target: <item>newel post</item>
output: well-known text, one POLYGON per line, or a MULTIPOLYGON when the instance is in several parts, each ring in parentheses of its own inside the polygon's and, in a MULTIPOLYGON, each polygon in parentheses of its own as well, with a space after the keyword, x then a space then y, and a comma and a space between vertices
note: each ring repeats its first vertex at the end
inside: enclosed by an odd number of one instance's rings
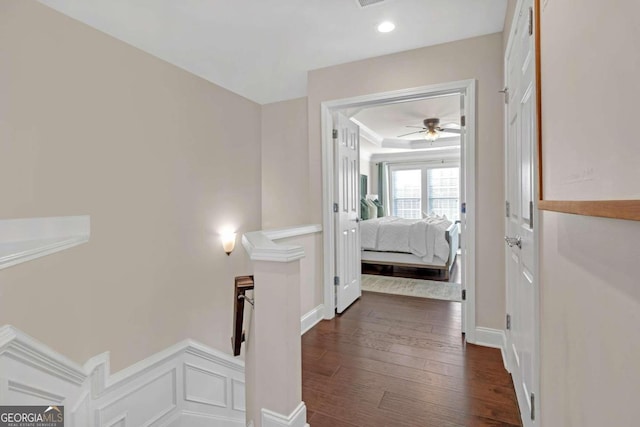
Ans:
POLYGON ((246 330, 246 352, 245 365, 247 425, 257 427, 302 427, 309 426, 306 422, 306 408, 302 400, 300 298, 300 259, 304 257, 304 249, 299 246, 276 244, 261 231, 243 235, 243 244, 252 261, 254 281, 254 306, 246 330))

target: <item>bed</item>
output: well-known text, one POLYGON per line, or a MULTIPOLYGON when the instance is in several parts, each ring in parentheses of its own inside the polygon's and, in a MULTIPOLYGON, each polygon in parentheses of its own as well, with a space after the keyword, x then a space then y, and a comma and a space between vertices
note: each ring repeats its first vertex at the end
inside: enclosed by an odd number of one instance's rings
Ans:
POLYGON ((449 279, 456 257, 459 244, 459 224, 450 222, 444 218, 433 216, 421 219, 406 219, 390 216, 361 221, 361 241, 362 251, 361 255, 363 264, 373 264, 434 269, 442 271, 445 280, 449 279))

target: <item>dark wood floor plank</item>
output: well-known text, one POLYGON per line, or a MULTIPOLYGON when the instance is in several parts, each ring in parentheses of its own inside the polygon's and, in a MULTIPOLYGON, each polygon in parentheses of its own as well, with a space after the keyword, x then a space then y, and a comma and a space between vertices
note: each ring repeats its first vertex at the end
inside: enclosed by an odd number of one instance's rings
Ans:
POLYGON ((512 388, 479 382, 469 382, 450 377, 438 376, 430 376, 416 377, 411 380, 404 380, 381 374, 342 366, 335 374, 333 378, 338 382, 357 384, 367 384, 371 387, 403 393, 416 394, 425 394, 436 392, 450 396, 462 393, 469 398, 480 399, 510 406, 514 401, 514 396, 512 388))
POLYGON ((345 354, 349 354, 353 356, 366 358, 409 367, 419 368, 423 368, 425 364, 425 359, 392 352, 379 350, 354 344, 342 343, 337 343, 331 340, 321 340, 317 338, 312 342, 303 340, 303 346, 308 345, 318 346, 327 350, 338 352, 345 354))
POLYGON ((501 426, 509 427, 521 425, 511 377, 505 370, 499 350, 481 347, 466 343, 460 333, 460 303, 364 292, 361 298, 342 315, 330 321, 323 321, 302 337, 303 398, 307 406, 312 427, 383 427, 396 427, 501 426))
POLYGON ((395 412, 399 414, 412 414, 413 417, 427 419, 436 419, 448 421, 458 425, 467 427, 474 426, 480 427, 491 426, 511 426, 515 427, 515 425, 503 421, 471 414, 467 412, 453 410, 446 407, 392 393, 385 393, 380 405, 380 409, 385 409, 391 412, 395 412))
POLYGON ((406 427, 413 425, 392 412, 379 409, 377 405, 373 405, 357 400, 348 400, 336 394, 329 394, 303 388, 303 398, 305 402, 314 412, 332 416, 337 419, 360 426, 383 427, 401 426, 406 427))
POLYGON ((321 413, 313 413, 313 415, 307 418, 310 424, 314 427, 357 427, 357 425, 343 421, 321 413))

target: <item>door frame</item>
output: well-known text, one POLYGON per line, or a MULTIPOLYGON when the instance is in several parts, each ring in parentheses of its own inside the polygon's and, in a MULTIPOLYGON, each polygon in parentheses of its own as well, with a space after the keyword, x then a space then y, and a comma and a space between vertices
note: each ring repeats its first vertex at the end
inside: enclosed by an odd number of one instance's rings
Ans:
POLYGON ((463 287, 466 291, 466 304, 462 303, 463 317, 462 331, 466 333, 466 340, 474 344, 476 333, 475 318, 476 306, 475 289, 476 219, 476 147, 477 141, 476 130, 476 93, 477 81, 473 79, 465 80, 378 93, 322 102, 321 108, 322 173, 323 245, 324 319, 332 319, 335 315, 335 290, 333 280, 335 273, 335 245, 334 236, 335 230, 333 209, 335 170, 333 162, 334 154, 332 132, 334 127, 332 114, 342 109, 385 105, 446 95, 465 94, 466 139, 464 150, 461 146, 461 160, 464 177, 461 201, 466 202, 466 227, 464 231, 463 248, 466 254, 463 258, 463 287))
MULTIPOLYGON (((534 347, 533 355, 535 371, 533 377, 532 393, 536 396, 534 411, 535 420, 531 420, 529 414, 521 413, 522 422, 524 427, 539 425, 541 411, 540 380, 541 369, 540 362, 540 286, 541 282, 539 258, 540 258, 539 246, 541 225, 541 217, 538 205, 540 192, 540 162, 538 138, 539 130, 537 116, 534 120, 534 136, 532 140, 533 151, 532 155, 533 165, 533 221, 534 225, 533 232, 533 261, 536 284, 534 291, 533 314, 534 335, 533 339, 534 347)), ((507 85, 508 73, 508 61, 509 53, 515 41, 515 33, 517 26, 517 20, 524 4, 524 0, 517 0, 511 27, 503 59, 503 74, 505 89, 507 85)), ((504 184, 505 204, 508 196, 508 156, 509 120, 508 104, 504 106, 504 168, 505 178, 504 184)), ((512 355, 510 335, 505 329, 504 363, 508 372, 512 373, 515 365, 512 355)), ((508 315, 511 308, 509 303, 508 266, 510 253, 505 244, 505 308, 508 315)), ((520 399, 525 398, 516 384, 516 396, 520 408, 520 399)), ((534 75, 534 98, 539 90, 537 81, 534 75)), ((508 235, 509 227, 508 221, 505 221, 505 235, 508 235)), ((538 2, 533 0, 533 8, 539 6, 538 2)), ((534 44, 534 55, 540 54, 534 44)), ((539 114, 538 110, 534 108, 534 114, 539 114)))

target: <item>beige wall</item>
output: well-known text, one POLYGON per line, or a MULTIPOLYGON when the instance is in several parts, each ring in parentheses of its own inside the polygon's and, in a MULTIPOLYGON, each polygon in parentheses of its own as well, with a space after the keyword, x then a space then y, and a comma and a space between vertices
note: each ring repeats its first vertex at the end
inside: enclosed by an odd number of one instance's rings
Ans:
POLYGON ((320 112, 320 103, 324 101, 413 87, 467 79, 478 79, 478 106, 477 195, 477 252, 476 256, 477 276, 477 305, 476 320, 478 326, 503 329, 505 309, 504 266, 502 237, 504 233, 503 206, 504 202, 503 179, 503 110, 502 97, 498 92, 502 87, 503 77, 502 64, 503 43, 502 32, 485 36, 383 56, 313 71, 309 72, 308 93, 309 125, 309 153, 311 222, 320 222, 322 196, 320 112))
MULTIPOLYGON (((636 269, 640 255, 640 223, 545 212, 542 216, 541 269, 541 425, 548 426, 586 427, 638 425, 636 402, 640 396, 640 280, 636 269)), ((635 45, 640 37, 637 17, 640 13, 640 3, 633 1, 601 2, 596 0, 563 2, 550 0, 542 15, 543 162, 547 197, 582 197, 607 198, 624 196, 640 198, 638 163, 640 148, 637 143, 633 116, 638 109, 636 104, 640 91, 636 74, 640 66, 640 53, 635 45), (614 121, 616 130, 603 132, 595 138, 586 123, 595 122, 589 118, 602 113, 605 122, 614 121), (592 171, 591 176, 577 174, 586 180, 565 181, 577 170, 592 171), (611 173, 605 172, 616 164, 620 170, 611 173), (576 10, 580 10, 580 19, 576 19, 576 10)))
POLYGON ((240 244, 229 258, 224 254, 216 234, 220 226, 232 224, 241 232, 260 228, 260 106, 118 41, 32 1, 2 1, 0 11, 0 218, 89 214, 93 223, 90 244, 0 271, 0 324, 12 324, 80 363, 101 352, 111 351, 112 370, 117 370, 188 337, 230 353, 233 276, 248 273, 249 265, 240 244))
POLYGON ((322 243, 322 233, 318 232, 276 241, 278 244, 291 245, 298 245, 304 247, 305 257, 300 260, 300 275, 301 279, 300 288, 301 306, 300 311, 303 316, 324 303, 323 287, 322 280, 322 252, 323 248, 322 243))
POLYGON ((640 371, 637 366, 640 356, 640 290, 637 266, 640 255, 640 223, 545 212, 542 216, 541 273, 541 397, 542 425, 576 427, 623 426, 637 425, 637 401, 640 396, 640 371))
POLYGON ((307 125, 307 101, 305 97, 297 99, 269 104, 262 106, 262 227, 265 229, 304 224, 308 221, 309 213, 308 174, 307 169, 308 147, 307 140, 308 136, 307 125))

